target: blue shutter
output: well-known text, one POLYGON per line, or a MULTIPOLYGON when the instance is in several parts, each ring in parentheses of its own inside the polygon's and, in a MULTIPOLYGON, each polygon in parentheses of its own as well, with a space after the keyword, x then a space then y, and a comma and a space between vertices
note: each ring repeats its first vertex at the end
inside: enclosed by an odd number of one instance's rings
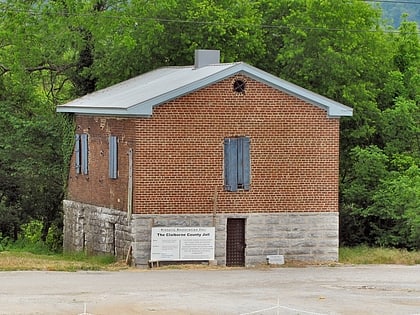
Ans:
POLYGON ((243 152, 243 138, 241 137, 239 138, 237 138, 237 182, 238 188, 243 188, 244 179, 243 168, 243 157, 244 159, 243 152))
POLYGON ((245 190, 249 190, 250 186, 250 139, 247 137, 239 137, 238 140, 238 154, 237 152, 238 157, 237 161, 238 167, 238 188, 241 188, 245 190))
POLYGON ((241 139, 241 143, 242 151, 241 149, 242 161, 242 165, 241 163, 242 169, 242 183, 241 183, 244 190, 249 190, 250 188, 250 175, 251 171, 250 166, 250 138, 248 137, 244 137, 242 138, 241 139))
POLYGON ((236 138, 228 138, 224 140, 224 166, 225 188, 228 191, 237 191, 238 186, 237 177, 238 172, 237 165, 237 144, 238 142, 236 138))
POLYGON ((86 134, 82 134, 81 137, 81 170, 82 174, 87 175, 88 173, 88 135, 86 134))
POLYGON ((109 139, 109 178, 114 179, 116 179, 118 175, 118 156, 117 137, 115 136, 110 136, 109 139))
POLYGON ((81 172, 81 145, 80 134, 76 134, 75 137, 75 166, 76 174, 80 174, 81 172))

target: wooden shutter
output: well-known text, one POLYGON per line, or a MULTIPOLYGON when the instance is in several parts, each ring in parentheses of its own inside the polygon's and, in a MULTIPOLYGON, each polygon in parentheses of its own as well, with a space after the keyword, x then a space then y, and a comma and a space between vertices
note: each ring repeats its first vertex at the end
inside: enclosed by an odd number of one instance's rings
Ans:
POLYGON ((237 173, 238 175, 237 160, 237 147, 238 142, 237 138, 226 138, 224 141, 224 166, 225 188, 228 191, 237 191, 238 185, 238 178, 237 173))
POLYGON ((118 178, 118 156, 117 137, 115 136, 110 136, 109 139, 109 178, 114 179, 118 178))
POLYGON ((240 144, 238 147, 238 185, 245 190, 250 190, 250 137, 240 137, 240 144))
POLYGON ((82 134, 81 137, 81 170, 82 174, 87 175, 88 173, 88 135, 86 134, 82 134))
POLYGON ((76 174, 81 174, 81 145, 80 134, 76 134, 75 137, 75 166, 76 174))

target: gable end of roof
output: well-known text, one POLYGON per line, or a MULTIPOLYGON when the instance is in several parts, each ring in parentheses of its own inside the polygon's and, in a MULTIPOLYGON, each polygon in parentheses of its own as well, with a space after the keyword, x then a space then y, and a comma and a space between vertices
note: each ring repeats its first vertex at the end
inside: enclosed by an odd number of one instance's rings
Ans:
POLYGON ((242 74, 283 92, 294 96, 322 109, 326 110, 328 117, 335 118, 345 116, 352 116, 353 111, 351 108, 291 83, 245 63, 239 63, 211 65, 197 69, 190 67, 172 67, 159 69, 139 76, 102 90, 98 91, 57 107, 57 111, 90 115, 127 116, 148 117, 152 116, 154 107, 158 106, 238 74, 242 74), (130 95, 124 92, 129 91, 130 95))

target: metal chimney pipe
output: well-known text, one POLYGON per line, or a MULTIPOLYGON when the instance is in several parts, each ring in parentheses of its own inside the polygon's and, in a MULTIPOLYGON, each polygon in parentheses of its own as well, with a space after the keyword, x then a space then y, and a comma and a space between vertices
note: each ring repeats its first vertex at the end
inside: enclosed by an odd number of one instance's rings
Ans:
POLYGON ((220 62, 220 51, 218 50, 195 50, 195 61, 194 68, 196 69, 207 66, 213 64, 219 64, 220 62))

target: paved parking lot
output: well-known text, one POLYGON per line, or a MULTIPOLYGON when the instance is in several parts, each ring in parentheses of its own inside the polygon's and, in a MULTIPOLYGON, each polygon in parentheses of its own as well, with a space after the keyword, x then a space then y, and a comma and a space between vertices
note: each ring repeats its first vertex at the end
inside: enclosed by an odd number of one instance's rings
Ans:
POLYGON ((0 314, 75 314, 88 313, 96 315, 105 314, 276 314, 394 314, 408 315, 420 314, 420 265, 410 266, 380 265, 382 266, 355 266, 249 269, 185 270, 135 270, 115 272, 0 272, 0 314))

